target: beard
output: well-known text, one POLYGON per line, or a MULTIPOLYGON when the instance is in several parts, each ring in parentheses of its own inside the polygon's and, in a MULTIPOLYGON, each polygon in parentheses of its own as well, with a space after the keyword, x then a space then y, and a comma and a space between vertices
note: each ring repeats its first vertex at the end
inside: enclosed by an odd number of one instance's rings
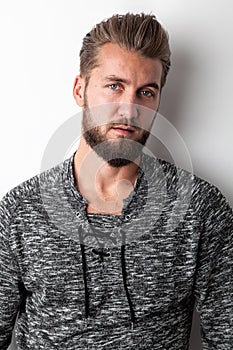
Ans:
MULTIPOLYGON (((105 136, 107 132, 103 132, 101 126, 96 125, 89 109, 87 101, 85 101, 85 108, 83 112, 82 126, 84 138, 87 144, 94 150, 96 154, 113 167, 122 167, 127 165, 135 161, 141 154, 143 148, 149 136, 150 132, 146 130, 141 129, 137 126, 138 134, 137 138, 132 140, 122 136, 116 139, 109 139, 105 136)), ((135 128, 135 122, 131 121, 125 118, 120 119, 116 122, 105 125, 106 131, 117 125, 134 125, 135 128)))

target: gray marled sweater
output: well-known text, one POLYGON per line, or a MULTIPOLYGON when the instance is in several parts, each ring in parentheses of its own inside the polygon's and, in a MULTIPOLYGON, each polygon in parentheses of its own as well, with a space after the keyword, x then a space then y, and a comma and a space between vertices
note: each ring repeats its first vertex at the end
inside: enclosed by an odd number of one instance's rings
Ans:
POLYGON ((16 334, 18 350, 56 350, 138 349, 185 350, 188 346, 194 301, 200 314, 203 350, 232 350, 232 248, 233 217, 231 209, 218 189, 204 181, 166 162, 143 156, 137 182, 133 191, 125 201, 122 215, 86 215, 86 203, 73 184, 73 156, 60 165, 25 182, 6 194, 1 203, 0 214, 0 350, 6 350, 9 344, 15 320, 18 314, 16 334))

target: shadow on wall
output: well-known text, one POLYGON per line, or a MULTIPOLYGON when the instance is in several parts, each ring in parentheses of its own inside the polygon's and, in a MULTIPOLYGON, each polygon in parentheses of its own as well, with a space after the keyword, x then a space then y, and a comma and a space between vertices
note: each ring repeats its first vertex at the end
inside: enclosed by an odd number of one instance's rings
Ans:
POLYGON ((12 341, 10 347, 9 345, 8 350, 17 350, 17 346, 16 345, 14 333, 13 334, 12 341))
POLYGON ((200 334, 200 321, 198 313, 195 311, 194 310, 193 318, 192 329, 190 339, 190 343, 189 350, 201 350, 203 349, 202 346, 200 334))
MULTIPOLYGON (((189 54, 182 49, 176 48, 176 50, 172 50, 172 56, 171 69, 168 75, 167 81, 164 88, 163 87, 161 102, 159 112, 174 128, 179 135, 179 130, 185 121, 184 118, 184 109, 188 99, 190 101, 190 90, 189 88, 191 79, 194 72, 194 63, 188 55, 189 54)), ((151 152, 158 157, 166 160, 175 164, 175 160, 170 151, 168 146, 172 142, 170 133, 166 126, 160 132, 159 138, 154 136, 157 134, 157 121, 156 118, 152 130, 152 136, 150 136, 148 140, 147 145, 151 152), (163 142, 160 141, 162 138, 163 142)), ((176 144, 175 139, 173 144, 176 144)))
POLYGON ((193 58, 191 58, 188 52, 181 48, 176 46, 176 50, 172 49, 171 64, 171 68, 168 74, 167 81, 164 87, 162 94, 162 98, 160 108, 160 113, 169 119, 169 121, 179 129, 179 125, 182 125, 183 121, 182 119, 183 109, 186 100, 190 98, 189 93, 189 88, 191 81, 196 65, 193 58))

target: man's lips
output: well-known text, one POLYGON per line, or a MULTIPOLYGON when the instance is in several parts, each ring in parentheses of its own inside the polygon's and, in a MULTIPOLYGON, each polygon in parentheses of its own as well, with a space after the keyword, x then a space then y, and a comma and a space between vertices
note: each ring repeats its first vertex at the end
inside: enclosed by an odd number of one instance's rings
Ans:
POLYGON ((134 133, 136 130, 136 128, 128 125, 115 125, 110 128, 117 132, 124 135, 128 135, 134 133))

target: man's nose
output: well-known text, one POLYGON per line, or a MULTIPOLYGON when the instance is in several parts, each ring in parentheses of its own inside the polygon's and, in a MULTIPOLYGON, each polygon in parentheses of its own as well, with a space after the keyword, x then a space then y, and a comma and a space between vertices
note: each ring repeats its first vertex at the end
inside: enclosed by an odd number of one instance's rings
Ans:
POLYGON ((135 119, 139 117, 139 107, 135 102, 133 99, 129 99, 127 100, 126 100, 119 102, 118 111, 118 115, 123 118, 129 119, 130 120, 135 119))

